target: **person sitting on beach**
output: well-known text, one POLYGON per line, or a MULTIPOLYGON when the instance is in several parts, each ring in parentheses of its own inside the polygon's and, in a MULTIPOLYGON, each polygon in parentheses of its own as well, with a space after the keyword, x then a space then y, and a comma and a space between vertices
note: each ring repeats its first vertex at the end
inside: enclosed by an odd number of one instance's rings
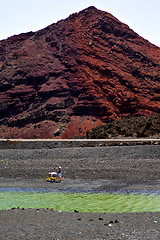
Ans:
POLYGON ((59 178, 59 182, 61 182, 62 178, 62 169, 60 165, 56 166, 58 167, 57 170, 57 174, 59 178))

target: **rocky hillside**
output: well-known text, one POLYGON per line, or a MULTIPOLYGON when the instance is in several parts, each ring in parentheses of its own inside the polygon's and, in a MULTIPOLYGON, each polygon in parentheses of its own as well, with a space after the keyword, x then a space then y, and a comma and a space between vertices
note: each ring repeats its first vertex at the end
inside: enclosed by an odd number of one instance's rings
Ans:
POLYGON ((122 118, 116 121, 111 121, 111 122, 93 129, 87 132, 87 138, 92 139, 100 139, 117 138, 130 137, 137 138, 151 137, 155 136, 156 138, 160 138, 160 114, 155 114, 157 115, 146 116, 134 117, 130 117, 122 118))
POLYGON ((113 120, 117 120, 123 117, 140 116, 146 116, 155 114, 160 112, 160 49, 141 37, 124 24, 110 14, 96 9, 95 7, 90 7, 78 13, 73 14, 67 18, 36 32, 31 32, 14 36, 0 42, 0 138, 68 138, 78 136, 85 136, 87 131, 91 129, 113 120))

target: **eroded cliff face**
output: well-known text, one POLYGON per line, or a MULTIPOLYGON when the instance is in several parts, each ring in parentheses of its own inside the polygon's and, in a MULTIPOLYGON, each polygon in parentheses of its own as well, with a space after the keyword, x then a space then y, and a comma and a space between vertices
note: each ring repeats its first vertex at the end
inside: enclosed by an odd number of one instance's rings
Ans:
POLYGON ((80 136, 84 136, 88 130, 113 120, 128 116, 151 115, 160 112, 160 104, 159 100, 160 86, 160 49, 141 37, 124 24, 108 13, 98 10, 94 7, 90 7, 65 19, 34 33, 32 32, 11 37, 6 40, 0 41, 0 138, 66 138, 80 136))

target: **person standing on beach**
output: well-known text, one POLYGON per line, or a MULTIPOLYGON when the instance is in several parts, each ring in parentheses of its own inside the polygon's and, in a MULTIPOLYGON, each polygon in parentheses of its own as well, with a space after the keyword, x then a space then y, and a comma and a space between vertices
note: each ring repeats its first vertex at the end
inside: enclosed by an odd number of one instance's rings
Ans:
POLYGON ((59 182, 61 182, 62 178, 62 168, 59 164, 57 167, 57 174, 59 178, 59 182))

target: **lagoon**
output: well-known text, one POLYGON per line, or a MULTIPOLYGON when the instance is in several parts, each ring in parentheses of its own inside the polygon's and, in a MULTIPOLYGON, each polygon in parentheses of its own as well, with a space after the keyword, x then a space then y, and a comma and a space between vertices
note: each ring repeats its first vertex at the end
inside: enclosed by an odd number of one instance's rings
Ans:
POLYGON ((76 210, 80 212, 107 212, 113 213, 136 212, 160 212, 160 196, 159 191, 152 193, 146 193, 148 192, 140 193, 133 192, 127 193, 110 193, 100 192, 96 193, 92 192, 67 192, 47 191, 43 191, 43 189, 36 190, 28 189, 27 191, 22 189, 8 189, 8 191, 3 189, 0 193, 0 210, 16 208, 29 208, 40 209, 38 208, 47 209, 52 209, 56 211, 61 211, 72 212, 76 210))

